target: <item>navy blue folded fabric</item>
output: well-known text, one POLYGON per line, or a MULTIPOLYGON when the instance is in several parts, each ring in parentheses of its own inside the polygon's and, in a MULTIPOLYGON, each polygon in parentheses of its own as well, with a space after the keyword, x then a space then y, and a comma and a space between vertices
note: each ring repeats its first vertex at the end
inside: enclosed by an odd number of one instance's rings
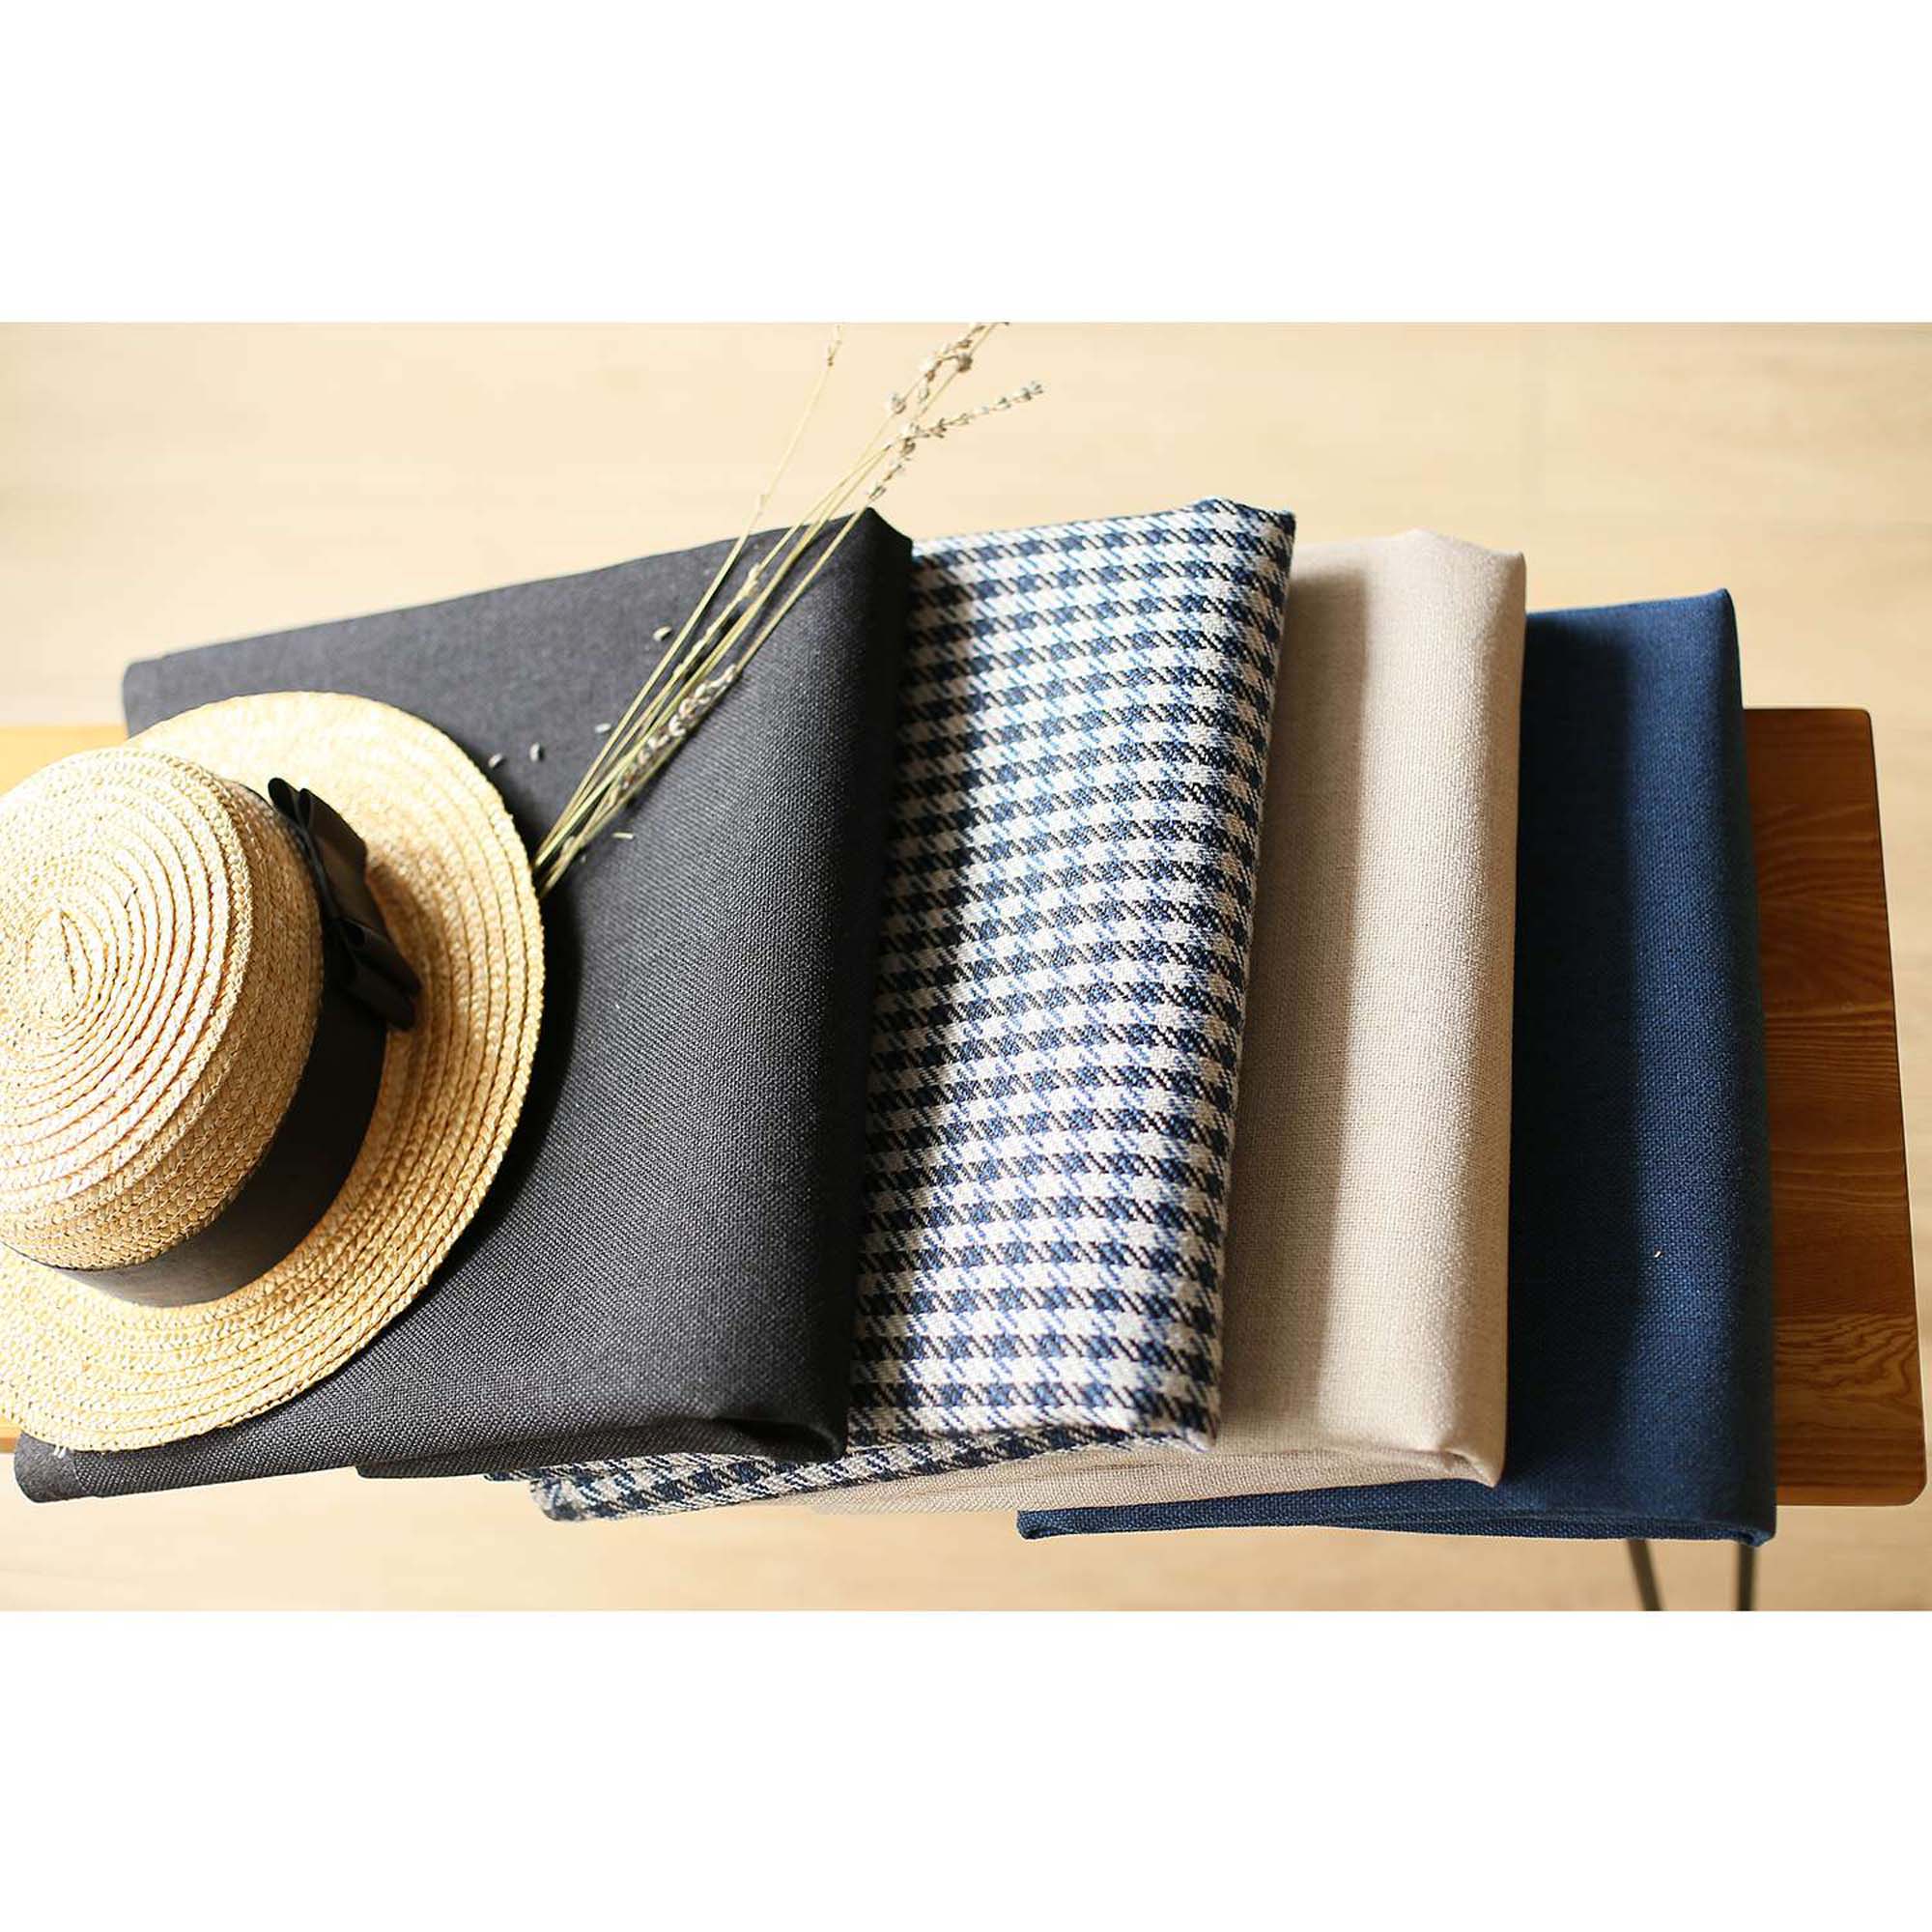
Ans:
POLYGON ((1756 926, 1735 619, 1728 594, 1709 597, 1535 615, 1528 622, 1521 720, 1512 1138, 1509 1412, 1504 1474, 1495 1489, 1465 1481, 1420 1482, 1162 1505, 1022 1514, 1025 1537, 1176 1528, 1305 1525, 1513 1536, 1767 1540, 1775 1528, 1770 1189, 1756 926))

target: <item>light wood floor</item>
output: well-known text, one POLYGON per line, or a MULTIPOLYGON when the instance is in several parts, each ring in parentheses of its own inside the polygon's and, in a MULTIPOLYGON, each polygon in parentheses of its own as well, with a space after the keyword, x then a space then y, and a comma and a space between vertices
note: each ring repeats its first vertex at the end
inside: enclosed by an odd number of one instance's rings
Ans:
MULTIPOLYGON (((1932 329, 1016 327, 982 361, 988 388, 1042 379, 1046 399, 923 453, 888 508, 913 535, 1154 507, 1218 493, 1295 509, 1303 542, 1427 526, 1527 554, 1533 607, 1731 589, 1740 605, 1747 702, 1868 707, 1880 763, 1920 1283, 1932 1280, 1932 329)), ((594 565, 735 530, 792 420, 820 346, 816 329, 399 328, 0 328, 0 722, 111 720, 128 657, 594 565)), ((1619 1548, 1293 1532, 1019 1543, 1006 1519, 839 1520, 751 1509, 648 1523, 557 1528, 513 1489, 475 1482, 378 1485, 337 1475, 103 1504, 34 1509, 0 1488, 0 1605, 1621 1606, 1629 1594, 1619 1548)), ((1932 1606, 1932 1502, 1894 1512, 1789 1511, 1760 1571, 1766 1606, 1932 1606)), ((795 475, 810 483, 842 456, 938 330, 859 329, 795 475)), ((1723 1601, 1729 1552, 1687 1546, 1662 1552, 1665 1596, 1688 1606, 1723 1601)))

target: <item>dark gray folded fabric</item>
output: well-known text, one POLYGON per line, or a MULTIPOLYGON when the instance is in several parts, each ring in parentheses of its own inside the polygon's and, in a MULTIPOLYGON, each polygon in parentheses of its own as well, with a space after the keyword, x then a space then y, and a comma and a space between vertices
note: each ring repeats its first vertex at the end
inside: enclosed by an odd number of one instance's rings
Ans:
MULTIPOLYGON (((545 904, 548 982, 542 1042, 517 1137, 483 1209, 431 1290, 336 1376, 262 1417, 179 1443, 131 1452, 66 1453, 24 1439, 14 1462, 21 1488, 36 1500, 126 1493, 358 1464, 370 1475, 433 1475, 673 1451, 820 1458, 843 1447, 849 1388, 867 1060, 884 830, 909 567, 907 541, 869 512, 832 557, 739 685, 695 733, 626 824, 634 838, 597 846, 545 904)), ((725 553, 718 546, 419 608, 182 653, 130 667, 123 691, 130 729, 226 696, 288 689, 348 691, 425 717, 488 765, 528 842, 550 825, 595 751, 597 722, 616 721, 663 648, 653 632, 684 619, 725 553)))

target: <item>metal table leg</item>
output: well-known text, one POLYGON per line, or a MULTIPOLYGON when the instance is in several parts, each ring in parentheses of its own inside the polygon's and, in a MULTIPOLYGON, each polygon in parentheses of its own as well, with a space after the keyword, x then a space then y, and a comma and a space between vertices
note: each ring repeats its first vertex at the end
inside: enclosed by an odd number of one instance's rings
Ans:
POLYGON ((1629 1539, 1627 1547, 1642 1609, 1646 1611, 1661 1611, 1662 1606, 1651 1550, 1648 1543, 1640 1539, 1629 1539))

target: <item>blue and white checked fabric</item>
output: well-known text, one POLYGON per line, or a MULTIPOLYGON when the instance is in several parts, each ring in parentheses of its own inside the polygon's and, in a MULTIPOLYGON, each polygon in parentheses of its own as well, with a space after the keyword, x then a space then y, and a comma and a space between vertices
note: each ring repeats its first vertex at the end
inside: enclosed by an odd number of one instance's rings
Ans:
POLYGON ((977 1465, 1112 1440, 1208 1444, 1216 1423, 1219 1279, 1267 739, 1291 560, 1293 519, 1223 500, 1171 512, 936 541, 916 550, 873 1023, 867 1175, 848 1453, 813 1464, 682 1454, 534 1471, 537 1499, 551 1516, 572 1520, 680 1511, 977 1465))

